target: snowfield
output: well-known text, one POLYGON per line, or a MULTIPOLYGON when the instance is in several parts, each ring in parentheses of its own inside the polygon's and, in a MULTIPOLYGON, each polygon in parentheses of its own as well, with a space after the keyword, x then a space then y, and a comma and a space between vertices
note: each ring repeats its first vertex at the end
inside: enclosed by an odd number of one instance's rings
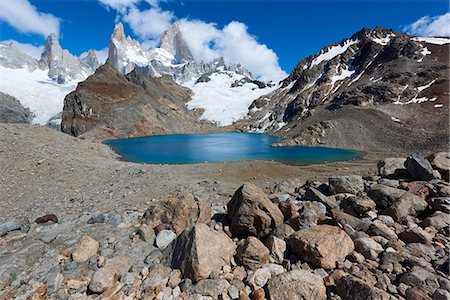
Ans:
POLYGON ((215 123, 220 126, 225 126, 230 125, 248 115, 250 104, 256 99, 275 90, 279 86, 268 87, 260 89, 254 83, 247 83, 242 86, 231 88, 231 85, 237 80, 244 78, 244 76, 236 74, 232 72, 222 72, 211 74, 209 82, 202 82, 195 84, 194 80, 183 85, 189 88, 194 92, 193 99, 187 103, 188 109, 203 109, 204 111, 199 120, 207 120, 215 123))
POLYGON ((25 68, 19 69, 11 69, 0 66, 0 91, 16 98, 24 107, 29 108, 31 112, 35 114, 35 118, 31 122, 35 124, 45 125, 53 117, 63 111, 64 99, 67 94, 76 89, 78 81, 72 81, 63 85, 57 83, 48 77, 48 70, 43 70, 37 69, 32 72, 25 68))
POLYGON ((450 43, 450 38, 446 38, 428 37, 416 37, 412 39, 419 42, 423 42, 431 44, 442 45, 450 43))

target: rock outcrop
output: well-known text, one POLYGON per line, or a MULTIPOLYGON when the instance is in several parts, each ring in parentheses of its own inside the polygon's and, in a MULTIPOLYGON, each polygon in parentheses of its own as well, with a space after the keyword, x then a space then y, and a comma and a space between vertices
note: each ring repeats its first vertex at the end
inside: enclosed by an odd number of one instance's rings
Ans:
POLYGON ((66 96, 62 119, 62 131, 75 136, 88 136, 99 139, 133 137, 159 134, 180 133, 190 133, 201 132, 207 128, 212 131, 212 127, 198 122, 194 113, 186 109, 185 104, 190 98, 190 91, 178 85, 169 78, 164 77, 158 78, 152 78, 143 74, 139 69, 135 69, 125 77, 107 64, 101 67, 85 81, 79 84, 75 91, 66 96))
POLYGON ((34 116, 28 108, 24 108, 19 101, 15 98, 9 95, 0 92, 0 123, 30 123, 34 116))

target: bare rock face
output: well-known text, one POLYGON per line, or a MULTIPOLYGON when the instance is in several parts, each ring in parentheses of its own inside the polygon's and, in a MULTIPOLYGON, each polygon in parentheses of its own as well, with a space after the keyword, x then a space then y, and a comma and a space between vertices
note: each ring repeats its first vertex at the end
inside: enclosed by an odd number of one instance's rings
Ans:
POLYGON ((177 235, 181 234, 186 228, 194 226, 196 224, 209 222, 211 218, 211 208, 210 204, 190 194, 185 194, 178 197, 171 195, 156 203, 149 208, 144 215, 143 222, 147 224, 151 227, 155 227, 161 224, 170 225, 177 235))
POLYGON ((194 58, 189 48, 184 39, 178 23, 175 23, 166 31, 161 35, 160 42, 160 48, 164 49, 175 57, 177 63, 183 63, 187 62, 194 61, 194 58))
POLYGON ((335 268, 338 262, 342 263, 345 259, 354 249, 354 244, 352 240, 345 231, 341 230, 339 227, 327 225, 319 225, 298 231, 288 238, 287 242, 289 249, 303 260, 317 267, 321 267, 327 269, 335 268))
POLYGON ((322 300, 327 299, 325 286, 321 277, 305 270, 294 270, 276 276, 272 276, 268 283, 268 288, 270 299, 310 300, 322 300))
POLYGON ((263 190, 252 184, 243 184, 235 193, 228 205, 228 216, 230 220, 230 229, 233 235, 240 236, 249 236, 264 237, 268 235, 272 230, 280 225, 284 223, 284 216, 276 204, 272 203, 263 190))
POLYGON ((176 133, 197 133, 208 130, 213 132, 212 125, 199 123, 195 114, 187 109, 185 105, 190 99, 190 90, 180 86, 167 77, 154 78, 144 75, 140 70, 135 69, 125 77, 108 64, 101 67, 85 81, 79 84, 76 90, 65 97, 62 119, 62 131, 74 136, 82 136, 97 139, 120 138, 176 133))
POLYGON ((222 266, 229 265, 234 254, 235 250, 235 246, 233 242, 225 233, 212 230, 205 224, 198 224, 193 227, 184 231, 177 239, 172 259, 171 266, 174 269, 180 269, 184 277, 197 281, 208 278, 210 274, 214 271, 220 270, 222 266))

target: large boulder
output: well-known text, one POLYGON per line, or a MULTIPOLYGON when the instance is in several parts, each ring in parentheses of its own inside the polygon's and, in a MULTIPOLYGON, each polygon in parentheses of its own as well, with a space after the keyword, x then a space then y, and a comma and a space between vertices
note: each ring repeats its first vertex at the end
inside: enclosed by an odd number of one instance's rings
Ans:
POLYGON ((434 154, 429 157, 428 158, 433 168, 437 170, 441 175, 444 180, 449 181, 450 165, 450 154, 447 152, 440 152, 434 154))
POLYGON ((197 281, 208 278, 211 273, 215 271, 219 271, 225 265, 230 265, 231 259, 235 252, 235 245, 231 239, 223 232, 213 230, 205 224, 198 224, 193 227, 184 231, 177 239, 171 263, 172 269, 180 269, 184 277, 197 281))
POLYGON ((427 159, 422 156, 418 154, 413 154, 412 156, 408 157, 404 164, 408 172, 411 176, 413 179, 422 180, 426 181, 434 178, 433 171, 433 169, 430 163, 427 159))
POLYGON ((308 271, 302 270, 293 270, 276 276, 272 276, 268 283, 268 292, 271 300, 272 299, 308 300, 319 300, 326 299, 326 289, 321 277, 308 271))
POLYGON ((247 236, 265 237, 275 228, 284 223, 284 217, 278 206, 273 203, 264 192, 263 190, 252 184, 243 184, 235 193, 228 205, 228 217, 230 221, 230 230, 233 235, 246 237, 247 236))
POLYGON ((287 241, 289 249, 303 260, 311 264, 316 267, 321 267, 327 269, 331 269, 335 268, 337 263, 341 263, 345 260, 346 256, 353 252, 354 248, 354 243, 347 233, 338 227, 327 225, 319 225, 298 231, 290 236, 287 241))
POLYGON ((172 227, 173 231, 178 235, 187 228, 199 223, 208 223, 211 218, 211 208, 210 204, 190 194, 186 194, 179 196, 170 195, 158 202, 152 205, 145 213, 142 221, 152 227, 155 227, 161 224, 166 224, 172 227))
POLYGON ((350 275, 341 277, 336 284, 337 290, 337 294, 344 300, 386 300, 391 299, 389 294, 362 280, 350 275))
POLYGON ((362 177, 357 175, 351 175, 347 176, 342 176, 330 177, 329 180, 330 194, 346 193, 357 194, 364 191, 364 183, 362 177))
POLYGON ((410 176, 405 168, 404 164, 406 160, 405 158, 386 158, 386 159, 379 161, 377 164, 379 175, 384 178, 402 178, 408 176, 410 176))
POLYGON ((375 202, 377 206, 381 208, 385 208, 388 207, 394 203, 407 192, 403 190, 387 186, 386 185, 376 184, 369 189, 367 193, 370 198, 375 202))
POLYGON ((243 240, 238 244, 236 256, 236 263, 245 267, 248 269, 254 270, 261 267, 263 265, 269 263, 270 257, 270 251, 261 241, 254 237, 248 237, 247 239, 243 240))
POLYGON ((422 198, 411 193, 407 192, 401 196, 398 200, 389 207, 385 209, 383 213, 391 216, 394 220, 398 221, 403 220, 408 216, 415 216, 424 211, 428 207, 428 203, 422 198))

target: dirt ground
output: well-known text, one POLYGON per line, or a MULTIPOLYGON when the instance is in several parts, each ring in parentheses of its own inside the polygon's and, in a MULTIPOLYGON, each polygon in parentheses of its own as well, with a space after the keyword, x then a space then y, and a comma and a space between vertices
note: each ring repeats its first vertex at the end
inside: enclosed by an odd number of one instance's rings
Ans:
POLYGON ((362 160, 306 166, 291 166, 275 162, 259 161, 228 163, 216 163, 184 165, 147 165, 124 162, 107 146, 101 143, 77 138, 44 127, 33 125, 0 124, 0 203, 1 207, 0 222, 16 217, 25 216, 31 219, 47 213, 56 213, 64 218, 71 219, 98 211, 131 210, 144 210, 150 202, 172 193, 187 192, 194 193, 222 209, 235 190, 244 182, 253 182, 263 187, 273 187, 276 183, 289 179, 297 179, 301 182, 309 178, 323 180, 332 175, 358 174, 363 175, 376 175, 376 161, 383 157, 387 157, 386 153, 367 153, 362 160))

